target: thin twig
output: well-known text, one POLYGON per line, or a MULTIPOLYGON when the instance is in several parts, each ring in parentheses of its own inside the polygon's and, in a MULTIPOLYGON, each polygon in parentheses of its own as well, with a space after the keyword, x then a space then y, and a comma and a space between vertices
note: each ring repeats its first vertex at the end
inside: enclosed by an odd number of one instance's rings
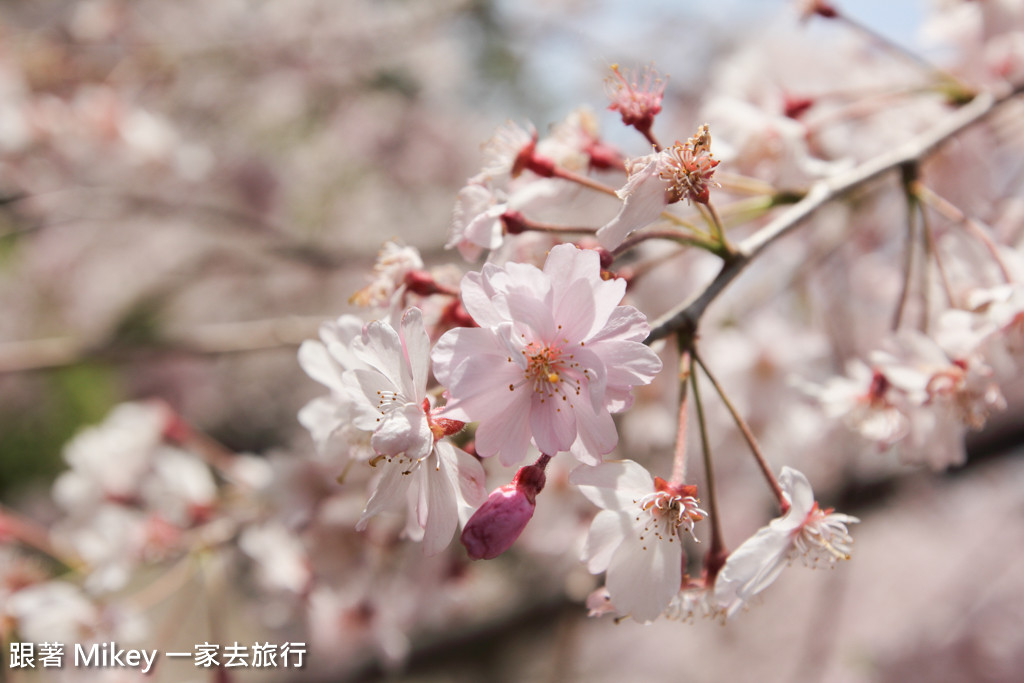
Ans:
POLYGON ((735 247, 735 253, 723 263, 721 271, 704 290, 654 321, 646 341, 650 343, 679 331, 694 333, 705 310, 745 268, 756 257, 773 242, 791 232, 824 205, 906 164, 919 162, 960 132, 982 120, 1004 103, 1024 92, 1024 84, 999 97, 989 93, 981 94, 934 126, 892 150, 865 162, 850 170, 838 173, 814 183, 804 198, 735 247))
POLYGON ((739 413, 718 382, 698 354, 694 351, 693 356, 694 360, 700 367, 720 397, 746 441, 757 463, 780 505, 784 510, 789 505, 777 480, 770 468, 765 457, 758 444, 750 428, 739 413))

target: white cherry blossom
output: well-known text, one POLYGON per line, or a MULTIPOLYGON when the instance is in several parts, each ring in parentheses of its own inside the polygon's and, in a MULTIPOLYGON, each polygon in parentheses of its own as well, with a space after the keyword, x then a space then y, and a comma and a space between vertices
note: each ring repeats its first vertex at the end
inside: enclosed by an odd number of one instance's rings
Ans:
POLYGON ((759 530, 731 553, 716 578, 714 589, 714 599, 731 617, 746 603, 773 583, 787 563, 798 557, 807 565, 830 564, 849 559, 853 540, 846 525, 860 521, 856 517, 821 509, 815 499, 810 483, 801 472, 784 466, 778 479, 789 507, 783 515, 759 530))
POLYGON ((653 478, 644 467, 631 460, 611 461, 593 467, 583 466, 572 471, 570 479, 589 500, 603 510, 594 517, 583 551, 583 560, 592 574, 605 572, 608 600, 619 614, 632 616, 636 621, 645 622, 657 619, 681 589, 683 555, 680 530, 693 534, 694 523, 705 518, 708 514, 698 507, 695 487, 669 484, 660 478, 653 478))

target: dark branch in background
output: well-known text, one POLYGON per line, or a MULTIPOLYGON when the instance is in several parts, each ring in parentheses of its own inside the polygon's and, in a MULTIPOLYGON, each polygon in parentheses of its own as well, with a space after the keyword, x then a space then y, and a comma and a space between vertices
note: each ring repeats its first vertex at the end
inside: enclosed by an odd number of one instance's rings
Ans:
POLYGON ((1003 104, 1024 92, 1024 86, 1019 86, 999 97, 987 93, 979 95, 935 126, 891 151, 867 161, 848 171, 815 182, 804 197, 758 231, 737 245, 734 254, 724 262, 721 271, 704 290, 653 322, 646 342, 650 343, 678 332, 691 336, 696 333, 697 326, 706 309, 744 269, 755 258, 773 242, 793 230, 824 205, 892 171, 920 163, 941 145, 965 129, 981 121, 1003 104))

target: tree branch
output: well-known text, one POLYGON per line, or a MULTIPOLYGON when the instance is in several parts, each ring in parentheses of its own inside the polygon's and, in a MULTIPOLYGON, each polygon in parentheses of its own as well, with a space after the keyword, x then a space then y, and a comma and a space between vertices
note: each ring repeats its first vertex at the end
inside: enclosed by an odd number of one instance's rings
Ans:
POLYGON ((734 255, 726 259, 719 274, 704 290, 654 321, 645 343, 650 343, 675 333, 694 334, 704 311, 744 269, 748 264, 773 242, 796 228, 822 206, 887 173, 911 164, 917 164, 954 136, 985 118, 1003 104, 1024 92, 1024 84, 998 97, 990 93, 981 94, 933 127, 892 150, 867 161, 849 170, 815 182, 804 197, 758 231, 736 246, 734 255))

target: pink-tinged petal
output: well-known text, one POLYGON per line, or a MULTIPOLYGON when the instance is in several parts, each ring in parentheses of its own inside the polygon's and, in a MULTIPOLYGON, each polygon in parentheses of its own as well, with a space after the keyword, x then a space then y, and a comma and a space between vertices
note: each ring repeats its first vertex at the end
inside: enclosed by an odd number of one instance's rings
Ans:
POLYGON ((637 309, 631 306, 617 306, 609 315, 606 324, 589 339, 590 343, 606 340, 614 340, 642 342, 649 334, 650 329, 645 315, 637 309))
POLYGON ((531 398, 530 415, 530 429, 533 434, 533 439, 540 451, 549 455, 569 450, 576 439, 576 415, 568 401, 564 401, 558 396, 548 396, 535 392, 531 398))
POLYGON ((507 355, 508 348, 500 341, 493 330, 485 328, 456 328, 445 332, 435 344, 432 355, 435 376, 441 385, 450 387, 452 383, 451 377, 453 370, 468 359, 475 357, 507 355))
POLYGON ((436 445, 436 449, 451 476, 460 496, 467 506, 474 508, 482 504, 487 499, 486 478, 485 471, 479 460, 466 452, 442 440, 436 445))
POLYGON ((496 307, 494 301, 496 293, 491 286, 489 279, 485 277, 489 270, 495 268, 490 264, 485 264, 483 273, 469 272, 463 278, 460 285, 461 299, 464 307, 477 324, 484 328, 495 326, 508 319, 496 307))
POLYGON ((298 354, 298 361, 303 370, 313 379, 335 392, 342 392, 342 387, 341 375, 344 370, 330 355, 326 347, 320 342, 312 340, 305 340, 300 346, 298 354))
POLYGON ((452 376, 449 384, 450 402, 442 412, 442 416, 463 419, 452 413, 460 410, 466 417, 465 421, 477 421, 484 422, 498 418, 506 411, 509 402, 528 402, 531 386, 517 386, 523 382, 523 372, 515 362, 509 360, 509 356, 479 356, 471 358, 460 365, 452 376))
POLYGON ((632 525, 629 516, 613 510, 602 510, 594 517, 585 542, 581 559, 587 566, 590 573, 597 574, 607 570, 615 551, 622 543, 627 533, 632 533, 632 525))
POLYGON ((800 472, 785 465, 780 472, 779 483, 790 502, 791 506, 784 518, 776 521, 781 522, 780 526, 791 530, 801 525, 813 508, 815 501, 813 490, 806 476, 800 472))
POLYGON ((631 460, 606 461, 598 466, 579 466, 570 473, 569 481, 578 487, 581 493, 594 504, 604 509, 617 510, 631 509, 639 498, 654 492, 654 480, 643 466, 631 460))
POLYGON ((490 457, 500 452, 503 465, 511 466, 520 463, 526 455, 530 442, 530 401, 528 396, 521 395, 503 404, 504 411, 499 415, 490 419, 481 421, 476 432, 475 446, 478 454, 482 457, 490 457))
POLYGON ((595 293, 590 282, 580 279, 570 284, 556 305, 554 319, 558 324, 557 334, 554 338, 550 337, 544 337, 548 341, 554 343, 577 343, 588 338, 594 323, 595 309, 595 293))
POLYGON ((580 249, 571 244, 563 244, 555 247, 550 251, 544 266, 544 272, 551 279, 554 295, 553 304, 556 310, 563 311, 565 307, 562 301, 574 284, 578 282, 586 283, 590 291, 591 305, 593 316, 590 327, 580 332, 578 337, 570 337, 574 341, 589 338, 596 330, 604 326, 605 322, 625 294, 626 282, 621 279, 605 280, 601 278, 600 260, 596 251, 585 249, 580 249))
POLYGON ((578 279, 591 279, 599 276, 600 268, 600 257, 596 251, 585 249, 581 249, 570 243, 564 243, 555 246, 548 252, 543 271, 551 280, 553 284, 563 287, 578 279))
POLYGON ((396 455, 404 453, 411 459, 417 460, 426 456, 433 447, 433 436, 422 407, 412 402, 400 408, 392 409, 383 416, 371 438, 371 445, 377 453, 384 455, 396 455))
POLYGON ((490 250, 497 249, 503 243, 503 225, 500 217, 508 210, 508 205, 503 203, 491 207, 473 218, 467 225, 463 236, 463 240, 490 250))
POLYGON ((766 588, 775 580, 785 565, 785 555, 790 546, 790 540, 787 534, 778 532, 770 527, 763 527, 731 553, 716 579, 714 591, 714 598, 721 607, 728 610, 730 616, 736 612, 746 601, 766 588))
POLYGON ((595 465, 601 462, 603 456, 611 452, 616 447, 618 441, 617 430, 610 414, 601 407, 596 412, 588 401, 579 401, 576 405, 576 414, 578 437, 570 450, 571 454, 582 463, 588 465, 595 465))
POLYGON ((382 374, 398 389, 404 386, 408 382, 403 378, 407 371, 403 371, 404 357, 402 344, 398 334, 388 323, 380 321, 371 321, 364 329, 362 336, 354 341, 352 347, 355 354, 359 359, 382 374))
POLYGON ((642 169, 631 175, 628 182, 617 194, 624 199, 624 203, 616 217, 596 232, 598 240, 605 249, 614 249, 633 231, 644 227, 658 219, 666 204, 665 192, 667 187, 667 182, 659 177, 657 160, 655 159, 645 165, 642 169))
POLYGON ((582 399, 599 405, 603 403, 606 387, 607 371, 605 362, 601 356, 585 346, 575 346, 565 351, 566 355, 576 367, 565 372, 571 378, 580 382, 581 386, 585 388, 586 392, 582 399))
POLYGON ((404 502, 411 480, 406 469, 408 463, 394 462, 385 462, 379 466, 385 470, 356 525, 356 530, 361 531, 365 529, 370 518, 381 512, 398 507, 404 502))
POLYGON ((401 334, 405 355, 408 360, 412 383, 410 387, 404 387, 406 397, 411 401, 421 402, 426 394, 426 387, 430 370, 430 342, 422 318, 422 312, 417 308, 411 308, 402 316, 401 327, 401 334))
POLYGON ((435 457, 421 464, 421 468, 426 468, 425 474, 427 493, 426 506, 429 511, 424 525, 423 550, 426 555, 435 555, 444 549, 450 542, 458 524, 458 503, 456 497, 456 491, 449 476, 443 470, 435 457))
POLYGON ((535 298, 530 293, 518 292, 512 292, 507 295, 506 300, 511 318, 517 323, 528 326, 535 333, 533 338, 549 341, 555 337, 555 320, 552 314, 551 308, 535 298))
POLYGON ((647 346, 639 342, 608 340, 590 344, 589 349, 601 358, 607 370, 606 384, 610 387, 629 387, 650 383, 662 368, 662 362, 658 355, 647 346))
POLYGON ((680 540, 673 535, 660 539, 651 533, 643 542, 628 535, 613 556, 606 575, 606 587, 617 610, 641 622, 653 621, 659 616, 679 590, 682 577, 682 553, 680 540))

